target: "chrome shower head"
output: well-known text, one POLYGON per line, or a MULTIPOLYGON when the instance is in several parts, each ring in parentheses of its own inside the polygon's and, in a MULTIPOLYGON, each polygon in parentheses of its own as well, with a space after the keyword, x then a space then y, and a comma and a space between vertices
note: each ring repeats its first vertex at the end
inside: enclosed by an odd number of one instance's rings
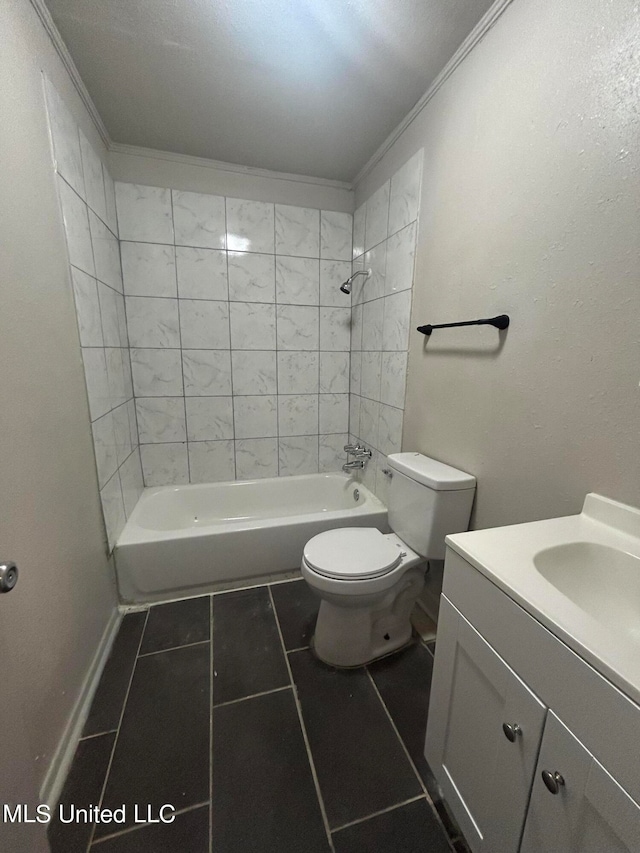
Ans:
POLYGON ((370 269, 366 270, 359 270, 353 273, 340 287, 340 291, 348 295, 351 293, 353 280, 359 275, 364 275, 367 279, 371 273, 370 269))
POLYGON ((351 282, 351 278, 346 281, 340 286, 340 291, 348 295, 349 294, 351 293, 352 286, 351 282))

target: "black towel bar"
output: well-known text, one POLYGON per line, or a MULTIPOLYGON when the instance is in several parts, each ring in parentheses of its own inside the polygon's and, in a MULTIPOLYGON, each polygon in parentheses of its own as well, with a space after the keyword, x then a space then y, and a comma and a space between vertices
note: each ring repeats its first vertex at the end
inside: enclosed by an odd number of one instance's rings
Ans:
POLYGON ((504 330, 509 326, 510 320, 509 315, 499 315, 492 318, 453 323, 433 324, 418 326, 416 330, 426 335, 430 335, 434 329, 459 327, 463 326, 486 325, 490 325, 500 330, 504 330))

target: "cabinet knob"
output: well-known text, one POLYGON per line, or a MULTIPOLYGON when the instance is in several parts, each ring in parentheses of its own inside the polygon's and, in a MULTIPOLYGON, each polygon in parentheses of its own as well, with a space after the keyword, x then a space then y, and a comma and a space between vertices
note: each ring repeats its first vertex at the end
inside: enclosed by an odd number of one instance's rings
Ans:
POLYGON ((559 793, 560 787, 565 785, 565 780, 559 772, 552 772, 548 770, 543 770, 541 774, 544 784, 551 793, 555 795, 559 793))
POLYGON ((517 724, 511 724, 505 722, 502 726, 503 731, 507 739, 512 743, 516 741, 517 737, 522 735, 522 731, 521 727, 517 724))

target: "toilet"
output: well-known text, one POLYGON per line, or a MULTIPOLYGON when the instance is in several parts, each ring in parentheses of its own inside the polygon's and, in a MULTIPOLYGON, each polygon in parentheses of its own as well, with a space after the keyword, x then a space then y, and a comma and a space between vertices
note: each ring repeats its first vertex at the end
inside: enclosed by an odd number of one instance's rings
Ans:
POLYGON ((476 485, 475 477, 418 453, 402 452, 387 457, 389 482, 388 521, 393 533, 383 534, 376 528, 344 528, 330 530, 310 538, 304 549, 301 569, 303 577, 321 601, 312 647, 316 656, 327 664, 338 667, 357 667, 394 652, 410 642, 412 635, 410 614, 423 586, 427 560, 444 559, 446 534, 467 531, 476 485))

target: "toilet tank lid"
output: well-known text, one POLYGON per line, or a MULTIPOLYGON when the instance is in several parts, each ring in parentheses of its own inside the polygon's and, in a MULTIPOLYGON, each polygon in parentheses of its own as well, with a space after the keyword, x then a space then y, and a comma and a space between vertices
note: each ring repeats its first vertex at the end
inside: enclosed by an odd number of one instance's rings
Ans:
POLYGON ((404 452, 389 455, 386 460, 393 470, 404 474, 419 483, 427 486, 435 490, 461 490, 474 489, 476 485, 476 478, 469 474, 416 452, 404 452))

